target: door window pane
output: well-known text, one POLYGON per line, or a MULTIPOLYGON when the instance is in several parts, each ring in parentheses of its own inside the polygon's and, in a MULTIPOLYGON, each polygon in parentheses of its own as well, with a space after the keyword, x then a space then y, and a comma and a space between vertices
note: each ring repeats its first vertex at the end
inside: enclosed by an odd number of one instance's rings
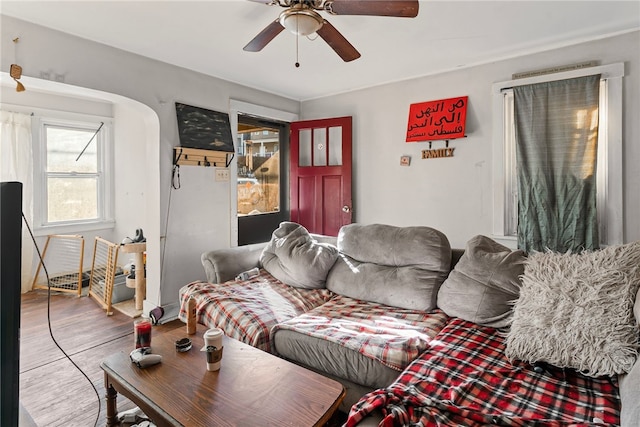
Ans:
POLYGON ((342 127, 330 127, 329 130, 328 154, 330 166, 338 166, 342 165, 342 127))
POLYGON ((327 135, 326 128, 314 128, 313 131, 313 143, 314 147, 313 152, 313 166, 327 166, 327 149, 326 144, 327 142, 326 133, 327 135))
POLYGON ((311 137, 311 129, 304 129, 299 132, 299 166, 304 167, 311 166, 312 162, 312 152, 311 148, 312 144, 311 137))

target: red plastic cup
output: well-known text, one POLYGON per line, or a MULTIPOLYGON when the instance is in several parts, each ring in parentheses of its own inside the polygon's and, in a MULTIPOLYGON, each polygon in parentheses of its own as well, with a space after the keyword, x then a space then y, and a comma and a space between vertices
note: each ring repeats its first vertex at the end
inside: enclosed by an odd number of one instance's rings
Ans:
POLYGON ((147 347, 151 347, 151 334, 152 324, 149 318, 143 317, 134 321, 134 332, 135 348, 147 347))

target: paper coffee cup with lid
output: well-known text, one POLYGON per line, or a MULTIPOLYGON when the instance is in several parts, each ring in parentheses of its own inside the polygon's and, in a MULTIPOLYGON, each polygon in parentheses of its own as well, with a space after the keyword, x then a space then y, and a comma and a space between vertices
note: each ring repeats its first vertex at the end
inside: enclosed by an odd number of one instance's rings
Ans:
POLYGON ((204 334, 204 347, 200 350, 206 352, 207 358, 207 371, 216 371, 220 369, 223 350, 222 340, 223 332, 220 328, 210 328, 204 334))

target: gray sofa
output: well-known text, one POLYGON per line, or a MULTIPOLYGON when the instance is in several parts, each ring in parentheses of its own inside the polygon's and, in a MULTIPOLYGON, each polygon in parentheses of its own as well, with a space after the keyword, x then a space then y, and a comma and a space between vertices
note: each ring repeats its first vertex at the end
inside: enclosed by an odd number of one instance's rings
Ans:
MULTIPOLYGON (((388 306, 400 312, 404 309, 428 312, 436 308, 437 290, 448 275, 454 262, 463 254, 462 250, 451 250, 448 240, 441 232, 429 227, 398 227, 377 224, 365 226, 354 224, 343 227, 338 237, 310 235, 319 245, 310 244, 307 240, 298 238, 299 224, 284 223, 274 234, 274 239, 280 239, 278 243, 271 242, 202 253, 202 261, 209 283, 222 283, 232 280, 241 272, 257 267, 265 267, 277 278, 287 283, 296 283, 295 269, 309 270, 312 264, 318 264, 318 258, 311 260, 300 252, 313 252, 321 245, 341 248, 333 259, 329 254, 323 268, 327 289, 342 296, 388 306), (273 253, 278 252, 287 262, 290 252, 304 260, 284 269, 273 253), (388 283, 395 283, 392 289, 388 283)), ((341 409, 346 412, 365 393, 390 384, 398 375, 399 371, 339 344, 278 326, 272 333, 271 341, 276 354, 339 381, 345 386, 346 394, 341 409)))
MULTIPOLYGON (((257 267, 264 268, 284 283, 299 283, 304 280, 305 271, 311 268, 315 287, 323 287, 339 296, 399 310, 439 312, 442 307, 447 315, 498 328, 509 325, 511 309, 507 301, 517 295, 514 278, 522 274, 519 251, 511 251, 482 236, 470 240, 465 250, 451 249, 447 238, 440 232, 428 227, 394 227, 380 224, 368 225, 353 224, 343 227, 338 237, 305 235, 296 224, 283 223, 270 242, 203 253, 202 260, 208 282, 221 284, 233 280, 240 273, 257 267), (291 265, 292 259, 301 260, 291 265), (319 280, 325 274, 326 282, 319 280)), ((295 317, 273 328, 270 337, 274 353, 339 381, 344 385, 347 393, 341 409, 345 412, 365 394, 389 386, 398 376, 399 372, 334 342, 286 327, 288 323, 297 321, 295 317)), ((640 362, 636 362, 630 373, 620 376, 621 426, 640 426, 640 362)), ((640 320, 640 289, 634 305, 635 318, 640 320)), ((378 419, 369 417, 359 425, 377 425, 378 419)))

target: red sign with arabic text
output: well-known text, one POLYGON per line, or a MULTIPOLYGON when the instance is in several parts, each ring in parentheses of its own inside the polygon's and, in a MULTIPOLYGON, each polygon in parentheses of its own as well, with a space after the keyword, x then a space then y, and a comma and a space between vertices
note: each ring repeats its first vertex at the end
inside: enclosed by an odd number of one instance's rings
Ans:
POLYGON ((468 96, 420 103, 410 105, 407 132, 406 142, 410 142, 440 140, 446 140, 464 137, 467 105, 468 96))

